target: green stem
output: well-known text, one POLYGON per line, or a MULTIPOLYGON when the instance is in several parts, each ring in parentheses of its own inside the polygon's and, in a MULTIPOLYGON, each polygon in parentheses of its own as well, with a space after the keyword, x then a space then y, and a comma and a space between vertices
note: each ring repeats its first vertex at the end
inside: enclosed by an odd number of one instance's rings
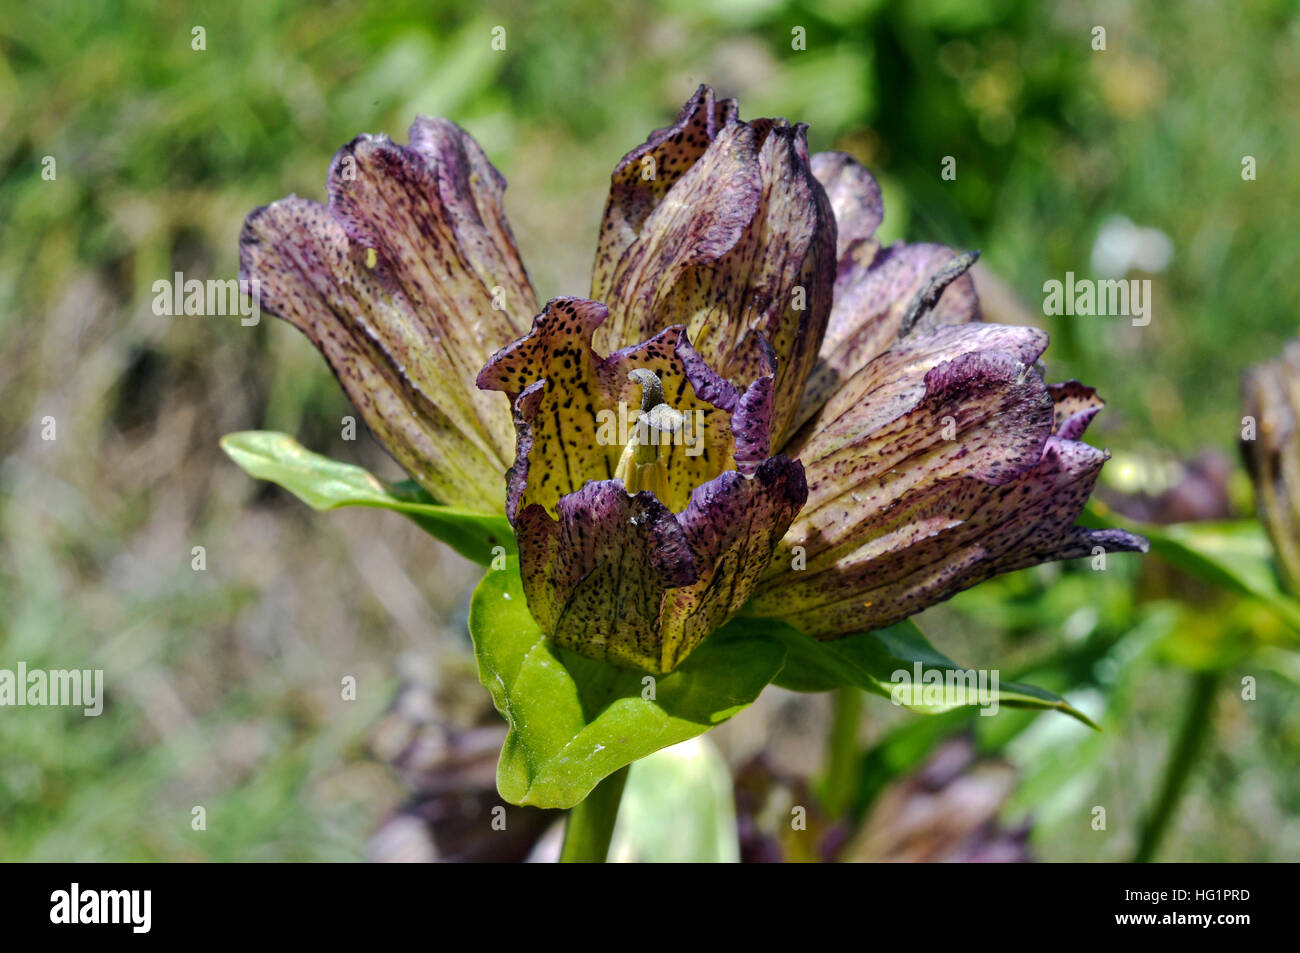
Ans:
POLYGON ((844 687, 833 692, 832 723, 828 740, 827 769, 823 784, 823 801, 831 817, 840 817, 852 806, 859 769, 858 733, 862 709, 862 693, 858 688, 844 687))
POLYGON ((1162 787, 1150 814, 1143 824, 1138 847, 1134 857, 1134 862, 1150 862, 1154 857, 1164 833, 1174 814, 1193 766, 1199 754, 1210 725, 1214 699, 1221 676, 1219 672, 1204 671, 1193 673, 1190 691, 1179 736, 1166 767, 1162 787))
POLYGON ((564 841, 560 857, 560 863, 603 863, 606 859, 629 769, 627 765, 601 781, 584 800, 570 810, 566 824, 564 841))

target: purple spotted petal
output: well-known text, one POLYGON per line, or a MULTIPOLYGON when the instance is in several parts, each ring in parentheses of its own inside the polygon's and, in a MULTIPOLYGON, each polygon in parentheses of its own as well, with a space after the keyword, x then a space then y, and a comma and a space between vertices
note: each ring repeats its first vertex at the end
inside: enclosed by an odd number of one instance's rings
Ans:
POLYGON ((805 465, 810 488, 809 501, 780 545, 752 601, 753 613, 778 617, 819 638, 832 638, 893 623, 991 576, 1041 562, 1091 554, 1098 545, 1107 552, 1145 550, 1146 541, 1121 531, 1093 531, 1073 526, 1108 454, 1062 435, 1079 432, 1095 410, 1095 394, 1074 385, 1047 386, 1031 365, 1046 343, 1042 331, 974 324, 940 328, 904 341, 857 373, 845 386, 849 396, 836 395, 791 443, 789 450, 805 465))
MULTIPOLYGON (((915 295, 925 287, 929 279, 955 257, 956 252, 942 245, 897 243, 882 249, 874 233, 884 216, 879 189, 872 174, 850 157, 839 153, 820 153, 814 156, 812 168, 829 195, 839 230, 834 300, 818 360, 810 373, 794 423, 802 424, 851 376, 889 348, 899 336, 901 322, 915 295)), ((924 317, 929 327, 980 321, 980 312, 972 277, 965 273, 944 289, 935 307, 924 317)))
POLYGON ((678 342, 677 351, 697 396, 732 415, 731 430, 734 441, 734 459, 738 470, 745 475, 752 475, 754 468, 768 458, 771 452, 776 359, 765 339, 758 335, 757 339, 765 358, 757 367, 759 376, 744 392, 715 373, 692 346, 685 334, 678 342))
POLYGON ((515 524, 523 585, 529 608, 536 621, 558 644, 586 656, 656 671, 661 653, 660 612, 666 591, 695 582, 698 572, 684 532, 672 512, 647 492, 630 498, 619 481, 595 481, 559 500, 555 520, 538 504, 530 504, 518 513, 515 524))
POLYGON ((731 470, 694 491, 688 508, 678 516, 695 559, 700 578, 692 584, 666 594, 663 617, 664 643, 662 669, 671 670, 709 634, 730 620, 745 604, 768 565, 774 550, 807 498, 807 487, 802 466, 782 455, 765 460, 750 478, 731 470))
POLYGON ((859 370, 841 385, 837 391, 782 449, 790 455, 804 459, 812 442, 836 447, 844 442, 840 432, 845 428, 867 433, 894 419, 917 402, 924 395, 928 370, 961 355, 977 351, 1003 352, 1024 365, 1033 365, 1046 347, 1049 336, 1039 329, 985 324, 968 324, 938 328, 932 333, 910 337, 859 370))
POLYGON ((541 505, 531 504, 519 513, 516 526, 525 594, 535 619, 557 644, 583 655, 659 674, 674 670, 702 640, 738 612, 767 565, 774 545, 784 535, 806 492, 801 467, 785 457, 767 459, 751 478, 731 470, 693 491, 687 510, 675 516, 648 492, 629 497, 620 481, 595 481, 559 500, 554 520, 541 505))
POLYGON ((597 348, 608 350, 648 338, 664 327, 683 324, 694 347, 720 376, 744 385, 762 375, 766 354, 757 337, 762 336, 777 357, 773 397, 773 429, 779 440, 793 419, 805 381, 816 359, 830 309, 835 263, 835 221, 825 192, 811 171, 804 126, 768 119, 739 122, 733 103, 721 108, 704 87, 686 105, 677 123, 625 157, 615 170, 593 274, 592 297, 608 304, 612 315, 596 336, 597 348))
POLYGON ((1048 385, 1054 401, 1054 434, 1064 439, 1075 440, 1080 439, 1091 421, 1104 406, 1104 402, 1093 389, 1073 380, 1066 382, 1048 385))
POLYGON ((663 448, 671 491, 664 503, 676 512, 686 507, 692 490, 734 466, 747 473, 769 455, 771 371, 741 391, 719 377, 690 346, 680 326, 664 329, 649 340, 602 357, 591 346, 592 335, 609 313, 603 305, 583 299, 559 298, 548 303, 527 334, 495 354, 479 375, 479 387, 505 392, 514 404, 517 433, 516 462, 509 475, 508 515, 535 502, 554 515, 557 501, 593 480, 612 480, 624 445, 611 426, 621 411, 634 417, 639 407, 639 387, 628 379, 628 372, 639 367, 653 371, 663 383, 666 402, 680 413, 692 415, 699 444, 693 447, 675 443, 663 448))
POLYGON ((684 106, 676 121, 671 126, 652 132, 645 143, 627 153, 614 170, 599 236, 593 272, 592 297, 601 301, 612 286, 613 275, 624 253, 640 234, 647 218, 682 175, 698 161, 721 130, 737 122, 737 103, 730 99, 717 100, 712 88, 702 85, 684 106))
POLYGON ((486 511, 501 511, 501 463, 510 459, 513 436, 508 406, 500 397, 476 391, 472 381, 489 353, 520 334, 537 305, 502 211, 503 180, 468 134, 446 120, 419 119, 411 128, 411 146, 401 146, 382 136, 360 136, 339 151, 329 171, 329 206, 291 196, 251 213, 241 233, 241 277, 259 282, 262 306, 300 328, 320 349, 369 428, 411 475, 439 501, 486 511))
POLYGON ((884 207, 880 188, 874 176, 864 167, 847 154, 836 152, 825 152, 812 155, 811 166, 812 172, 826 191, 837 225, 837 260, 842 261, 850 248, 860 242, 874 240, 875 233, 884 218, 884 207))

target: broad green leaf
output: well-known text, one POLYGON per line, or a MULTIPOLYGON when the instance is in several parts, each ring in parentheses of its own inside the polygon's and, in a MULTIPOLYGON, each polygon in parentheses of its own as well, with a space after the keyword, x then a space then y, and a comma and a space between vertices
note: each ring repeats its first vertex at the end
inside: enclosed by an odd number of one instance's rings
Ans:
POLYGON ((851 685, 887 697, 906 708, 926 714, 937 714, 970 704, 991 711, 994 704, 1020 708, 1053 709, 1066 713, 1095 729, 1093 722, 1059 696, 1034 686, 999 679, 995 687, 991 671, 980 685, 977 672, 969 682, 963 674, 969 672, 935 649, 911 619, 882 630, 866 632, 827 642, 817 641, 780 622, 742 618, 730 626, 741 624, 750 632, 760 632, 783 643, 787 650, 786 664, 774 681, 779 686, 798 691, 824 691, 851 685))
POLYGON ((609 852, 609 860, 619 862, 676 863, 733 863, 739 860, 733 785, 729 767, 715 745, 704 735, 654 753, 636 762, 630 770, 609 852))
MULTIPOLYGON (((1282 588, 1275 565, 1272 546, 1261 524, 1254 520, 1212 521, 1158 526, 1125 521, 1122 527, 1139 533, 1149 540, 1152 552, 1184 572, 1237 593, 1258 599, 1270 607, 1296 632, 1300 632, 1300 604, 1282 588)), ((1099 526, 1119 526, 1105 506, 1094 502, 1085 511, 1085 522, 1099 526)))
POLYGON ((423 490, 409 481, 390 485, 362 468, 313 453, 286 434, 267 431, 245 431, 226 435, 221 441, 222 448, 233 461, 252 476, 278 484, 315 509, 329 510, 345 506, 367 506, 398 511, 469 560, 488 566, 494 558, 494 547, 503 547, 507 555, 517 552, 513 532, 505 516, 467 511, 434 503, 423 490))
POLYGON ((601 779, 635 760, 698 735, 723 722, 754 701, 781 668, 786 652, 780 643, 764 636, 723 629, 709 637, 676 671, 658 678, 585 658, 553 645, 537 626, 527 608, 514 558, 505 569, 489 571, 474 593, 468 620, 482 681, 510 726, 498 766, 497 781, 501 797, 514 804, 566 809, 582 801, 601 779))

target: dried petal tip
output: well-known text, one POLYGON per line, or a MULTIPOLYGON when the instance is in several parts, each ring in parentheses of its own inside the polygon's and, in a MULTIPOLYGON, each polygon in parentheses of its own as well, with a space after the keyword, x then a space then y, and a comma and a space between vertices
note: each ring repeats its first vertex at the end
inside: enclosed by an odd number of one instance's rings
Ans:
POLYGON ((915 294, 904 314, 898 333, 899 340, 908 336, 926 316, 933 311, 943 293, 950 284, 970 270, 979 258, 979 252, 975 250, 955 255, 953 259, 933 274, 927 281, 924 287, 915 294))

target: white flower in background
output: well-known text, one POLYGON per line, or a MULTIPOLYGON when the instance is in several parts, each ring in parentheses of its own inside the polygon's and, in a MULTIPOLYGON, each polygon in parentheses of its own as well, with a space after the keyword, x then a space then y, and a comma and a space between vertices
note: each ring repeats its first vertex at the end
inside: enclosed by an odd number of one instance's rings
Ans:
POLYGON ((1156 228, 1138 226, 1124 216, 1110 216, 1103 222, 1091 251, 1091 268, 1095 275, 1117 278, 1134 271, 1156 274, 1162 272, 1170 263, 1173 253, 1173 243, 1165 233, 1156 228))

